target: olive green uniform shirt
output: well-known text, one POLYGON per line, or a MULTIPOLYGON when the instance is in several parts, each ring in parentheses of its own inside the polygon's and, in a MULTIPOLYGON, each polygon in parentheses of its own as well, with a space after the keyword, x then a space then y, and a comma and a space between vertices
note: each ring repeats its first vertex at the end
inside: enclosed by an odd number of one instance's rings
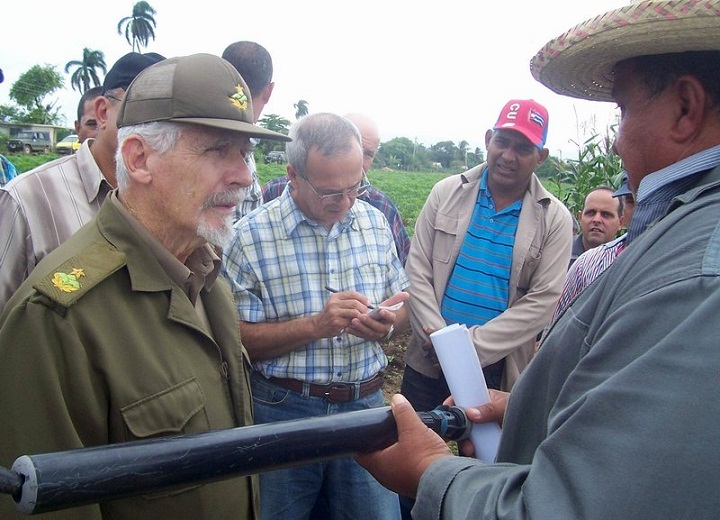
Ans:
MULTIPOLYGON (((0 414, 3 426, 0 445, 0 465, 10 468, 16 457, 170 435, 196 433, 251 424, 252 416, 247 357, 239 337, 237 316, 229 289, 222 278, 201 288, 199 296, 207 317, 205 323, 181 286, 173 281, 137 231, 110 200, 106 200, 96 218, 44 259, 11 299, 0 317, 0 414)), ((255 477, 243 477, 94 505, 50 513, 43 518, 114 519, 256 519, 259 504, 255 477)), ((9 496, 0 496, 0 518, 21 517, 9 496)))

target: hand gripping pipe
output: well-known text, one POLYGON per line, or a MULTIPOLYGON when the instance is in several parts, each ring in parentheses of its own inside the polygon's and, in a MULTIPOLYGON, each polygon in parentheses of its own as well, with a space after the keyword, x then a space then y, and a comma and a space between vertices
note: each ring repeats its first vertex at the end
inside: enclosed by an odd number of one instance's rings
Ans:
MULTIPOLYGON (((320 417, 262 424, 190 435, 168 437, 35 455, 24 455, 16 459, 10 471, 0 467, 0 491, 12 495, 19 511, 28 515, 62 509, 158 491, 178 485, 207 482, 242 476, 381 449, 389 446, 397 440, 397 429, 390 407, 372 409, 320 417)), ((441 407, 432 411, 417 413, 423 423, 447 440, 459 440, 467 437, 472 426, 462 409, 455 407, 441 407)))

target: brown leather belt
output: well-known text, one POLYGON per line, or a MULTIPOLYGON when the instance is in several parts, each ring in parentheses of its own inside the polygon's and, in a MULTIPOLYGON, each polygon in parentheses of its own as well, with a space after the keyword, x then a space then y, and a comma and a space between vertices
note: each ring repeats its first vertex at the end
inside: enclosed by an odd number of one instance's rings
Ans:
POLYGON ((365 397, 381 388, 383 384, 384 380, 381 374, 377 374, 371 379, 358 383, 334 383, 326 385, 307 383, 297 379, 270 377, 270 382, 294 392, 303 393, 304 384, 308 386, 310 396, 324 398, 331 403, 344 403, 365 397), (357 386, 359 389, 357 395, 354 391, 357 386))

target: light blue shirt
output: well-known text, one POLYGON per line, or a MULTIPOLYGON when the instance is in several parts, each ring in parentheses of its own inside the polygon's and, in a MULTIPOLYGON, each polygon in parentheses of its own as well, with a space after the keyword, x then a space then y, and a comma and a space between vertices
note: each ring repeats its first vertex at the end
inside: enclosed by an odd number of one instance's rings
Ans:
POLYGON ((693 174, 713 168, 720 164, 720 144, 711 148, 702 151, 650 174, 642 179, 638 188, 636 198, 637 202, 640 202, 653 192, 665 185, 693 174))

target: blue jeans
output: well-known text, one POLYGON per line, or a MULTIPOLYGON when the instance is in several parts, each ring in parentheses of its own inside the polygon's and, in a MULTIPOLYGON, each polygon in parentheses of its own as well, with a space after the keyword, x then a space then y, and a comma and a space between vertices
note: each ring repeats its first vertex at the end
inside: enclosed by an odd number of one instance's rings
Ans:
MULTIPOLYGON (((345 457, 260 474, 261 520, 301 520, 310 519, 316 502, 322 506, 315 509, 315 518, 358 520, 398 520, 400 516, 398 496, 382 486, 366 471, 351 458, 345 457)), ((332 404, 323 398, 307 396, 286 389, 270 382, 258 373, 253 373, 251 381, 256 424, 340 413, 384 406, 384 398, 380 390, 364 398, 346 403, 332 404)))
POLYGON ((431 378, 421 373, 406 365, 404 369, 400 392, 404 396, 406 397, 416 411, 430 411, 441 405, 445 399, 451 395, 449 388, 443 373, 441 371, 438 379, 431 378))

